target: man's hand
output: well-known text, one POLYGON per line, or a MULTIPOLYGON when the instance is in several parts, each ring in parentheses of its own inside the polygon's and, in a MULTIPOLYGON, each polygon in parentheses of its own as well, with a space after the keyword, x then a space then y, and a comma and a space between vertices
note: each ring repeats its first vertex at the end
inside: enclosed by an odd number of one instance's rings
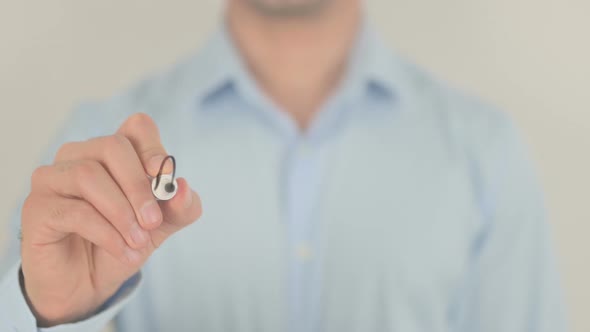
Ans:
POLYGON ((57 153, 53 165, 40 167, 33 173, 31 191, 25 202, 22 213, 22 268, 26 293, 30 305, 40 326, 51 326, 82 319, 91 314, 116 292, 123 282, 135 274, 156 248, 172 234, 199 218, 201 211, 200 198, 189 187, 185 179, 178 179, 178 192, 172 200, 158 203, 151 192, 151 184, 147 175, 155 176, 163 159, 167 154, 161 144, 158 129, 152 119, 144 114, 135 114, 126 120, 116 134, 63 145, 57 153))

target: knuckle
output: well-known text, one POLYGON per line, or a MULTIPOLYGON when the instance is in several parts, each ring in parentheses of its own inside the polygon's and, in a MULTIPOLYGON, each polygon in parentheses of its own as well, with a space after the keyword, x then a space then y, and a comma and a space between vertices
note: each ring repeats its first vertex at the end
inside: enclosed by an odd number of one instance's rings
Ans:
POLYGON ((53 165, 58 172, 67 173, 71 172, 72 168, 72 166, 76 163, 72 161, 67 161, 63 162, 59 162, 53 165))
POLYGON ((21 213, 21 224, 27 224, 39 218, 35 218, 37 210, 40 208, 40 202, 37 196, 31 194, 27 196, 23 203, 21 213))
POLYGON ((51 205, 47 208, 49 209, 48 213, 48 217, 52 224, 63 223, 66 217, 67 213, 66 209, 63 205, 59 204, 54 204, 56 205, 51 205))
POLYGON ((30 194, 25 199, 22 206, 22 210, 30 210, 35 208, 36 204, 36 200, 34 195, 30 194))
POLYGON ((61 229, 72 231, 81 225, 80 221, 93 217, 97 213, 91 205, 82 201, 74 201, 74 203, 55 204, 51 205, 49 214, 52 225, 57 226, 61 229))
POLYGON ((121 134, 116 134, 109 136, 105 137, 106 148, 105 150, 107 153, 117 151, 128 149, 132 147, 131 143, 128 138, 121 134))
POLYGON ((98 162, 86 160, 77 162, 75 166, 73 171, 75 179, 80 183, 84 183, 89 182, 95 179, 99 174, 102 170, 102 166, 98 162))
POLYGON ((64 160, 68 159, 68 156, 70 156, 74 150, 76 145, 79 143, 75 142, 69 142, 60 146, 56 154, 55 160, 64 160))
MULTIPOLYGON (((161 146, 150 146, 140 151, 141 157, 144 162, 149 162, 152 157, 164 155, 166 153, 165 152, 161 146)), ((170 163, 166 163, 167 167, 170 163)))
POLYGON ((44 180, 49 169, 49 166, 41 166, 36 168, 33 172, 31 176, 31 189, 36 188, 38 187, 45 182, 44 180))

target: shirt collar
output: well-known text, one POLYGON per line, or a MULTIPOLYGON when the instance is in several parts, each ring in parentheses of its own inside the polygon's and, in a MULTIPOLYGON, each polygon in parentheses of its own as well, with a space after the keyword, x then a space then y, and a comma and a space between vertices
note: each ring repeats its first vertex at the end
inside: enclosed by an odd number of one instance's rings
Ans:
MULTIPOLYGON (((401 75, 401 60, 383 42, 382 38, 368 22, 364 22, 361 26, 356 43, 352 51, 347 71, 342 88, 347 88, 355 89, 358 94, 362 95, 367 93, 372 94, 376 93, 387 98, 399 98, 398 88, 401 75)), ((238 50, 233 42, 225 24, 221 24, 220 28, 213 34, 195 59, 193 75, 198 76, 197 93, 197 101, 206 102, 227 91, 236 91, 247 94, 256 94, 256 85, 251 78, 246 66, 241 58, 238 50)), ((262 96, 253 96, 257 98, 262 96)))
POLYGON ((394 97, 398 88, 399 70, 395 65, 399 64, 393 52, 384 43, 381 37, 370 23, 365 23, 361 29, 359 40, 354 52, 351 64, 352 68, 357 67, 361 74, 359 79, 369 91, 376 91, 385 93, 390 97, 394 97))
POLYGON ((226 90, 235 88, 237 78, 247 74, 245 67, 239 57, 239 52, 232 43, 231 37, 223 24, 208 40, 194 61, 194 67, 198 68, 192 73, 198 77, 199 82, 196 86, 197 100, 203 102, 226 90))

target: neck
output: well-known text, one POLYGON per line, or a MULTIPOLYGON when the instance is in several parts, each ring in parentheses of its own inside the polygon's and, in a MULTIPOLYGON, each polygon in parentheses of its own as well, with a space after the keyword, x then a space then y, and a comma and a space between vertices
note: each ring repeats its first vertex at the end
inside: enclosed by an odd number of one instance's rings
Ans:
POLYGON ((306 129, 317 112, 339 83, 345 71, 349 53, 354 43, 361 18, 361 9, 358 1, 334 1, 312 16, 298 17, 271 17, 257 11, 244 1, 229 1, 227 16, 229 30, 249 70, 261 88, 281 110, 288 113, 297 123, 301 129, 306 129))

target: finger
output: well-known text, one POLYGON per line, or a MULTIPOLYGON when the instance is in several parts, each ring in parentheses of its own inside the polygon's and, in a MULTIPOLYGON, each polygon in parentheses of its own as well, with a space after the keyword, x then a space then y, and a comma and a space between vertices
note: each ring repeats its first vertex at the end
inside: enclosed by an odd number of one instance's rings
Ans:
MULTIPOLYGON (((167 153, 162 144, 159 133, 159 129, 151 117, 144 113, 136 113, 128 118, 120 127, 117 133, 123 135, 129 139, 143 164, 147 174, 151 176, 156 176, 158 172, 162 162, 167 155, 167 153)), ((173 171, 170 163, 166 163, 164 170, 165 174, 173 171)))
POLYGON ((32 182, 33 190, 41 188, 50 190, 54 193, 66 197, 71 197, 83 199, 90 203, 96 209, 111 223, 123 237, 129 246, 137 249, 142 248, 149 242, 149 234, 140 226, 132 207, 122 191, 102 165, 96 161, 86 160, 77 160, 79 161, 63 162, 50 166, 39 167, 33 174, 32 182))
POLYGON ((47 218, 44 218, 45 226, 54 231, 65 234, 76 234, 106 251, 116 259, 127 265, 138 266, 143 260, 143 255, 139 252, 127 246, 123 238, 115 228, 93 207, 88 203, 82 200, 78 200, 60 198, 48 200, 44 203, 45 209, 44 214, 47 218))
POLYGON ((191 224, 199 218, 202 214, 201 201, 199 196, 195 192, 191 190, 187 182, 184 178, 177 178, 178 190, 174 198, 168 201, 161 202, 162 210, 164 214, 164 221, 160 227, 151 232, 151 236, 154 247, 158 247, 171 235, 183 228, 191 224))
POLYGON ((139 158, 129 140, 124 136, 116 134, 116 135, 95 138, 84 142, 66 143, 59 151, 56 157, 56 162, 76 160, 97 160, 102 164, 122 190, 125 196, 133 208, 137 218, 144 229, 155 229, 162 221, 162 212, 151 191, 151 185, 139 158))

